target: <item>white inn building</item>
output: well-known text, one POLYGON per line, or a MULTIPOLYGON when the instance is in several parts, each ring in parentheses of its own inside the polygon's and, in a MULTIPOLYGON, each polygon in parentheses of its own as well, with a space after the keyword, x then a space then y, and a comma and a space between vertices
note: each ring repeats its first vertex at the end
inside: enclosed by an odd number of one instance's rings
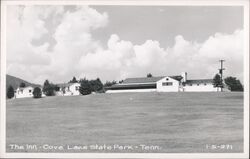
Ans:
POLYGON ((187 73, 185 72, 181 74, 183 75, 175 76, 169 76, 151 77, 133 78, 129 78, 125 79, 122 83, 113 85, 113 86, 105 88, 107 89, 106 93, 111 93, 132 92, 213 92, 220 91, 220 88, 216 87, 213 86, 213 79, 196 79, 188 80, 187 77, 187 73))

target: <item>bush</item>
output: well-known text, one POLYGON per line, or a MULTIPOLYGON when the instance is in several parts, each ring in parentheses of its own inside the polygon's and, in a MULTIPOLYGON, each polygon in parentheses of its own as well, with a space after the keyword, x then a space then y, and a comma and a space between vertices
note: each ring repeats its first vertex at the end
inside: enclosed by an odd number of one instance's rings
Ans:
POLYGON ((213 79, 213 86, 216 87, 222 87, 223 86, 220 75, 218 74, 216 74, 213 79))
POLYGON ((9 86, 7 92, 7 98, 9 98, 9 99, 14 97, 14 90, 12 86, 9 86))
POLYGON ((82 95, 86 95, 91 94, 91 87, 88 80, 84 79, 79 82, 81 82, 80 89, 79 90, 82 95))
POLYGON ((154 76, 150 73, 148 73, 147 76, 149 78, 154 76))
POLYGON ((103 85, 100 79, 98 77, 96 80, 92 80, 88 81, 90 86, 91 91, 94 92, 99 92, 103 90, 103 85))
POLYGON ((231 91, 243 91, 243 86, 240 81, 241 80, 239 80, 235 77, 230 77, 232 76, 225 78, 224 80, 226 84, 229 88, 231 91))
POLYGON ((56 86, 51 83, 50 84, 48 80, 47 80, 44 82, 43 91, 46 96, 54 96, 55 94, 55 88, 56 86))
POLYGON ((42 92, 40 88, 39 87, 35 87, 33 93, 33 97, 36 98, 41 98, 42 96, 42 92))
POLYGON ((117 84, 117 82, 113 80, 114 81, 109 82, 111 81, 106 81, 106 84, 105 82, 104 87, 111 87, 113 85, 117 84))

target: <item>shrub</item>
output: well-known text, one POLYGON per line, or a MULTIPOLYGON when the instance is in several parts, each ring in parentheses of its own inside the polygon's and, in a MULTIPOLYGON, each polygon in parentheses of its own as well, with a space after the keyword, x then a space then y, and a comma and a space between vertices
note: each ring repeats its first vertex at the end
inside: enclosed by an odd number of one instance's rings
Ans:
POLYGON ((54 96, 55 94, 55 84, 54 86, 51 82, 50 84, 48 80, 47 79, 44 83, 43 88, 43 92, 44 92, 46 96, 54 96))
POLYGON ((9 86, 7 92, 7 98, 9 98, 9 99, 14 97, 14 90, 12 86, 9 86))
POLYGON ((80 89, 79 90, 82 95, 86 95, 91 94, 91 87, 88 80, 84 79, 79 82, 81 82, 80 89))
POLYGON ((41 98, 42 96, 42 92, 40 88, 39 87, 35 87, 33 93, 33 97, 36 98, 41 98))
POLYGON ((231 91, 243 91, 243 86, 240 81, 241 80, 239 80, 235 77, 230 77, 232 76, 228 77, 224 79, 226 84, 229 88, 231 91))

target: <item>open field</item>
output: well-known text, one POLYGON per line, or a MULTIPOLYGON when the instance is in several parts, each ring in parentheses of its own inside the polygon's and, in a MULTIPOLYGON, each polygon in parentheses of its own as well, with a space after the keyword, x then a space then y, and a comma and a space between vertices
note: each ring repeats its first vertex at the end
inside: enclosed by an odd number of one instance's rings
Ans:
POLYGON ((243 93, 219 93, 134 93, 112 94, 95 94, 87 96, 51 97, 36 99, 31 98, 7 100, 7 143, 6 147, 8 152, 146 152, 169 152, 173 153, 184 152, 243 152, 243 93), (122 150, 115 149, 109 150, 71 150, 65 147, 76 145, 92 145, 90 144, 107 145, 132 145, 134 149, 122 150), (29 144, 34 144, 38 146, 37 149, 10 149, 10 144, 24 145, 29 144), (56 150, 55 147, 51 150, 46 150, 43 146, 47 144, 58 146, 63 145, 63 150, 56 150), (224 145, 230 145, 229 149, 225 148, 220 148, 212 149, 211 145, 224 145), (140 145, 138 149, 134 147, 141 144, 152 146, 150 150, 144 150, 140 145), (153 148, 159 146, 159 150, 153 148))

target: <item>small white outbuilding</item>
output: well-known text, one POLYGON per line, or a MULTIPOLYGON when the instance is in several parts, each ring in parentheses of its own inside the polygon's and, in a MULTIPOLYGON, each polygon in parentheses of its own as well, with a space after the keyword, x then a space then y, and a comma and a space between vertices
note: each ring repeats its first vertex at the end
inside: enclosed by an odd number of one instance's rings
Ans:
POLYGON ((20 98, 33 97, 33 92, 34 88, 32 86, 28 86, 26 87, 18 87, 15 92, 15 96, 13 97, 17 98, 20 98))
POLYGON ((58 88, 59 86, 59 91, 56 92, 56 95, 59 96, 67 96, 76 95, 80 95, 80 90, 79 92, 80 87, 80 83, 64 83, 62 84, 57 84, 58 88))

